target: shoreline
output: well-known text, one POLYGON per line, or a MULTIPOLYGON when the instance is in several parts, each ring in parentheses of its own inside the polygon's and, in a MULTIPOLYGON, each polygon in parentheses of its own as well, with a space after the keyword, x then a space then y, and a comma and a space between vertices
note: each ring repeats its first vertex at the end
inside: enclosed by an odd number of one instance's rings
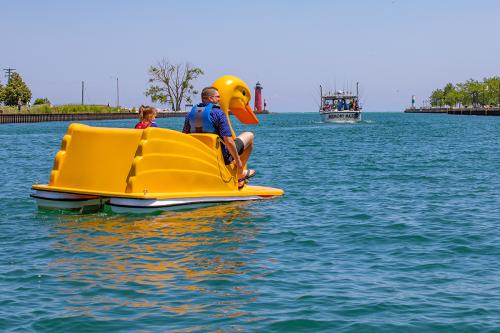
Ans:
POLYGON ((411 107, 404 110, 404 113, 430 113, 441 114, 464 115, 491 116, 500 116, 500 107, 487 107, 489 108, 481 107, 457 108, 432 107, 425 107, 417 108, 411 107))
MULTIPOLYGON (((0 114, 0 124, 19 123, 53 122, 54 121, 67 121, 90 120, 107 120, 130 119, 138 119, 138 113, 124 112, 116 113, 36 113, 0 114)), ((180 111, 178 112, 158 112, 155 118, 185 117, 186 112, 180 111)))

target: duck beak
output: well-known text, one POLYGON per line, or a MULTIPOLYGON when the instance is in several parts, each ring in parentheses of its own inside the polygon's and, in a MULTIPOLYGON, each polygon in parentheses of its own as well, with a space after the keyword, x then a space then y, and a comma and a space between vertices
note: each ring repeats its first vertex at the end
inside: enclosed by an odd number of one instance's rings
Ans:
POLYGON ((219 101, 221 107, 228 116, 229 110, 242 124, 258 124, 259 122, 251 107, 250 108, 251 93, 246 83, 237 77, 228 75, 227 76, 223 76, 217 79, 212 85, 218 89, 221 96, 220 103, 219 101))
POLYGON ((241 123, 246 124, 258 124, 259 122, 258 118, 257 118, 249 104, 238 98, 234 98, 236 99, 232 99, 230 104, 229 109, 232 113, 241 123))

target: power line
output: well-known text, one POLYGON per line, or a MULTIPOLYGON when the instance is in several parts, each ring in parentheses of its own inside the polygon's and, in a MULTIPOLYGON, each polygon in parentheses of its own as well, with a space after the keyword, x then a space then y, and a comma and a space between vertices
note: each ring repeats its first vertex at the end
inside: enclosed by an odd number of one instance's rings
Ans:
POLYGON ((6 68, 4 69, 3 69, 6 74, 6 75, 8 79, 7 83, 8 82, 10 82, 11 74, 15 72, 13 71, 17 70, 13 68, 6 68))

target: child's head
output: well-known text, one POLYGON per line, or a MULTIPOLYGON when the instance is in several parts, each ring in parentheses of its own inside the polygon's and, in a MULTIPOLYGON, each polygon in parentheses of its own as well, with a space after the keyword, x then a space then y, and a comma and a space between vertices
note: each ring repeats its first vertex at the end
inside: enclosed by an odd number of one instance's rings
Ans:
POLYGON ((156 112, 156 108, 150 106, 146 106, 142 105, 141 106, 139 109, 139 117, 140 121, 153 121, 155 120, 156 112))

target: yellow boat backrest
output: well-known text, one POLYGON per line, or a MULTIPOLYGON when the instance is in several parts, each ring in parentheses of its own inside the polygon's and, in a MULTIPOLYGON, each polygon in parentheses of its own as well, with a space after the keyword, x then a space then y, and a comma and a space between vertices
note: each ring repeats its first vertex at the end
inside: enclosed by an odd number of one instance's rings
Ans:
POLYGON ((99 190, 117 192, 123 192, 126 185, 126 179, 129 173, 143 131, 134 129, 103 128, 86 126, 81 124, 71 124, 63 139, 60 151, 56 155, 54 165, 50 178, 49 186, 73 188, 79 188, 87 190, 99 190))

